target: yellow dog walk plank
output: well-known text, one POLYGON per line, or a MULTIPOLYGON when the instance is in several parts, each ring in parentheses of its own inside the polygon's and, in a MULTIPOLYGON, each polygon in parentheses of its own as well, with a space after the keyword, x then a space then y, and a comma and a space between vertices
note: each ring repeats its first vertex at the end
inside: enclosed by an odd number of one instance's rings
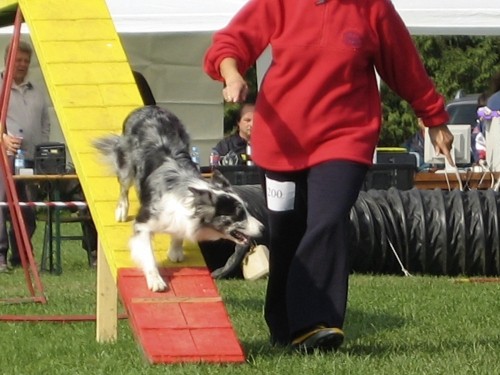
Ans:
MULTIPOLYGON (((32 42, 62 130, 98 232, 101 246, 105 253, 113 275, 116 279, 117 264, 133 266, 127 254, 112 246, 118 231, 122 232, 120 238, 125 239, 130 236, 131 226, 114 223, 114 206, 120 190, 111 170, 105 166, 92 145, 92 139, 111 133, 120 133, 123 121, 132 110, 143 104, 126 56, 104 0, 20 0, 19 5, 29 29, 32 42)), ((132 206, 136 200, 135 195, 131 194, 132 206)))
MULTIPOLYGON (((131 233, 131 222, 117 224, 114 219, 114 210, 119 190, 118 183, 110 170, 104 166, 92 145, 92 139, 111 133, 120 134, 124 119, 134 109, 143 104, 126 56, 104 0, 0 0, 0 23, 5 24, 13 21, 18 4, 30 31, 30 36, 68 148, 98 232, 100 244, 106 256, 112 275, 116 280, 119 267, 134 267, 130 259, 127 243, 131 233)), ((220 360, 237 361, 242 360, 240 348, 232 333, 222 336, 201 335, 189 347, 183 338, 173 339, 177 333, 149 327, 146 331, 136 332, 143 345, 150 342, 156 342, 155 352, 150 358, 162 361, 171 358, 199 359, 204 352, 210 361, 220 360), (213 345, 228 346, 222 354, 199 349, 208 341, 213 345), (224 341, 227 335, 229 341, 224 341)), ((183 270, 200 265, 206 274, 203 284, 209 285, 209 275, 197 244, 186 244, 186 262, 181 264, 170 264, 166 259, 166 250, 169 244, 168 236, 159 236, 154 243, 156 254, 162 265, 172 267, 173 271, 167 271, 166 275, 174 286, 188 284, 201 277, 183 270)), ((139 279, 139 274, 120 283, 127 283, 127 288, 136 292, 135 301, 151 297, 147 290, 134 287, 136 282, 143 287, 144 279, 139 279)), ((127 307, 134 315, 134 321, 144 321, 143 315, 150 317, 155 314, 144 307, 136 310, 135 304, 127 307)), ((209 333, 224 327, 225 331, 232 332, 226 315, 225 322, 217 321, 217 327, 210 328, 211 318, 207 319, 208 327, 199 328, 209 333)), ((189 324, 199 325, 199 321, 190 318, 185 321, 183 333, 193 337, 199 336, 189 324)), ((200 300, 204 308, 211 309, 213 304, 218 305, 215 309, 224 315, 220 301, 200 300)), ((131 213, 135 212, 138 204, 136 195, 131 191, 131 213)), ((178 305, 183 312, 185 302, 176 302, 168 306, 178 305)), ((210 298, 216 295, 216 289, 210 289, 210 298)), ((193 297, 180 293, 179 297, 193 297)), ((192 306, 198 303, 186 302, 192 306)), ((158 304, 146 303, 152 307, 158 304)), ((196 291, 195 298, 200 297, 196 291)))

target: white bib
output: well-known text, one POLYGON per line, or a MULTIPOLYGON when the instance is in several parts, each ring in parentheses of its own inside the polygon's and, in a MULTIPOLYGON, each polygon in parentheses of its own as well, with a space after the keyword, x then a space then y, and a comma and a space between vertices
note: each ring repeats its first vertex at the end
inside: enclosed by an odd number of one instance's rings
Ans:
POLYGON ((266 180, 267 192, 266 190, 268 208, 272 211, 288 211, 294 209, 295 191, 296 187, 294 182, 287 181, 285 182, 276 181, 271 179, 266 176, 266 180))

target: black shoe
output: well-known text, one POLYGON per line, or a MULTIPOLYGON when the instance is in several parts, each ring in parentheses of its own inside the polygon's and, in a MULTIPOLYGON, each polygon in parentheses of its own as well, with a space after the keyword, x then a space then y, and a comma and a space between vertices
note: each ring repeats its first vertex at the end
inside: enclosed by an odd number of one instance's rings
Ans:
POLYGON ((338 328, 331 328, 322 326, 318 326, 313 329, 299 336, 292 341, 292 348, 299 351, 305 351, 306 353, 310 353, 317 349, 321 351, 328 351, 337 350, 341 345, 344 339, 344 334, 342 330, 338 328))

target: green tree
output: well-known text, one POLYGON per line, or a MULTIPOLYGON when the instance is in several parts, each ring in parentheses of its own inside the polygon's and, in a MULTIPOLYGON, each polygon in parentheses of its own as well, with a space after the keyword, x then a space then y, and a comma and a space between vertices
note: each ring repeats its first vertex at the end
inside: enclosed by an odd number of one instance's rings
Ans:
MULTIPOLYGON (((500 37, 474 36, 415 36, 414 41, 422 57, 425 66, 430 76, 434 81, 439 91, 444 95, 447 100, 451 100, 459 90, 463 90, 467 93, 480 93, 488 90, 491 77, 500 69, 500 37)), ((381 89, 383 116, 383 126, 379 146, 398 146, 415 132, 417 128, 417 120, 410 106, 390 90, 383 83, 381 89)))

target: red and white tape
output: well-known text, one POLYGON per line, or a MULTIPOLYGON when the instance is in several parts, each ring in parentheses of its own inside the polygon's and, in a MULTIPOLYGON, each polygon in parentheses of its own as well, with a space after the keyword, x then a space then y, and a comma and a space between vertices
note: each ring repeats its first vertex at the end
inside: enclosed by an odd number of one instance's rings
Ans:
MULTIPOLYGON (((86 202, 80 201, 71 201, 63 202, 59 201, 49 202, 36 202, 30 201, 28 202, 19 202, 20 207, 21 206, 40 207, 68 207, 85 208, 88 206, 86 202)), ((0 202, 0 207, 7 206, 8 206, 8 202, 0 202)))

